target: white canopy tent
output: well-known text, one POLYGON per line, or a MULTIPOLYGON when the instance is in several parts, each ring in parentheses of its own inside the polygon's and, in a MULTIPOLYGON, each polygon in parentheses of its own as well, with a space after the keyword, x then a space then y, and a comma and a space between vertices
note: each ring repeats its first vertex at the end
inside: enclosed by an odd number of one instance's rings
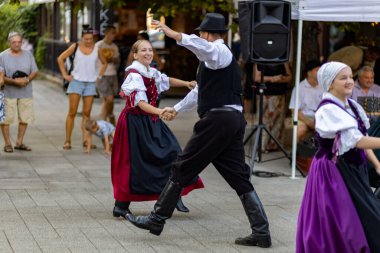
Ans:
MULTIPOLYGON (((295 84, 296 92, 293 135, 292 154, 292 173, 291 178, 295 178, 296 168, 297 131, 298 119, 299 95, 300 71, 302 36, 303 21, 314 21, 345 22, 380 22, 380 0, 285 0, 291 3, 292 19, 298 20, 297 46, 296 69, 296 77, 295 84)), ((235 2, 242 1, 248 1, 246 0, 234 0, 235 2)))
POLYGON ((299 94, 300 70, 302 37, 303 20, 310 21, 325 21, 354 22, 371 22, 380 21, 380 0, 334 0, 336 1, 328 0, 292 0, 292 19, 298 19, 298 32, 297 49, 296 72, 296 83, 295 81, 296 94, 294 120, 292 154, 292 174, 291 178, 295 178, 296 166, 297 132, 299 94))

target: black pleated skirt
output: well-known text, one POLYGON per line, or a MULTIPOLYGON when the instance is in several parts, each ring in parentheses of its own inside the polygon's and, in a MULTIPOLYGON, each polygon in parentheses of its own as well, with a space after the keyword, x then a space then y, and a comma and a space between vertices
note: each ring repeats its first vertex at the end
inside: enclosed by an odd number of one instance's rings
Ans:
POLYGON ((367 165, 357 165, 346 163, 345 159, 338 159, 337 167, 345 182, 359 216, 370 248, 373 253, 380 252, 380 201, 375 196, 370 186, 368 175, 367 165))
POLYGON ((160 194, 167 182, 171 174, 171 167, 181 149, 177 140, 166 124, 161 120, 153 121, 150 115, 139 115, 129 114, 127 118, 129 135, 130 157, 130 189, 132 194, 160 194))

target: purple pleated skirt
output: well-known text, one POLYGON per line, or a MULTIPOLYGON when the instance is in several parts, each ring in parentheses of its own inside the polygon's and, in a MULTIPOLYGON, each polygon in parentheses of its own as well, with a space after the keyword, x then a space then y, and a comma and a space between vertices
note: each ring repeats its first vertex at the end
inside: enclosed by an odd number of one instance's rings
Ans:
POLYGON ((299 213, 297 229, 296 248, 296 253, 353 253, 370 252, 367 240, 360 220, 356 209, 343 179, 335 164, 325 156, 313 159, 307 180, 304 195, 299 213))

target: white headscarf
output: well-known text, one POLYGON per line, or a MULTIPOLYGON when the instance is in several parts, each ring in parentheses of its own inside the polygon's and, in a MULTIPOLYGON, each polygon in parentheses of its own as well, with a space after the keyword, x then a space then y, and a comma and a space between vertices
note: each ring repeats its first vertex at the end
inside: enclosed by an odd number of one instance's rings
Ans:
POLYGON ((329 89, 334 80, 339 72, 343 69, 350 66, 340 62, 335 62, 334 61, 323 64, 318 71, 317 76, 318 82, 323 88, 325 92, 329 91, 329 89))

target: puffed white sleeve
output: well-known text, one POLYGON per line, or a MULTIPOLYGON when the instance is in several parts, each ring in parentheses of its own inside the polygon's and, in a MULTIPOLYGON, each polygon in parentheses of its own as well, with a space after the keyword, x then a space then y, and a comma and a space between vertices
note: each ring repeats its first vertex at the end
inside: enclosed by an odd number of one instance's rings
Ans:
POLYGON ((338 155, 341 155, 353 148, 355 148, 357 143, 364 135, 359 131, 358 126, 357 120, 337 106, 332 104, 327 104, 318 109, 315 115, 316 129, 319 135, 323 138, 328 138, 332 139, 336 137, 337 134, 340 134, 340 143, 338 143, 338 155))
POLYGON ((143 79, 141 75, 137 73, 130 73, 126 78, 121 87, 123 97, 124 97, 128 98, 131 102, 130 104, 136 107, 139 101, 143 101, 148 102, 148 99, 146 93, 146 87, 145 87, 143 79))
POLYGON ((161 73, 160 71, 156 70, 154 74, 153 73, 153 77, 155 80, 156 85, 158 93, 165 92, 163 91, 169 90, 170 87, 169 78, 166 74, 161 73))

